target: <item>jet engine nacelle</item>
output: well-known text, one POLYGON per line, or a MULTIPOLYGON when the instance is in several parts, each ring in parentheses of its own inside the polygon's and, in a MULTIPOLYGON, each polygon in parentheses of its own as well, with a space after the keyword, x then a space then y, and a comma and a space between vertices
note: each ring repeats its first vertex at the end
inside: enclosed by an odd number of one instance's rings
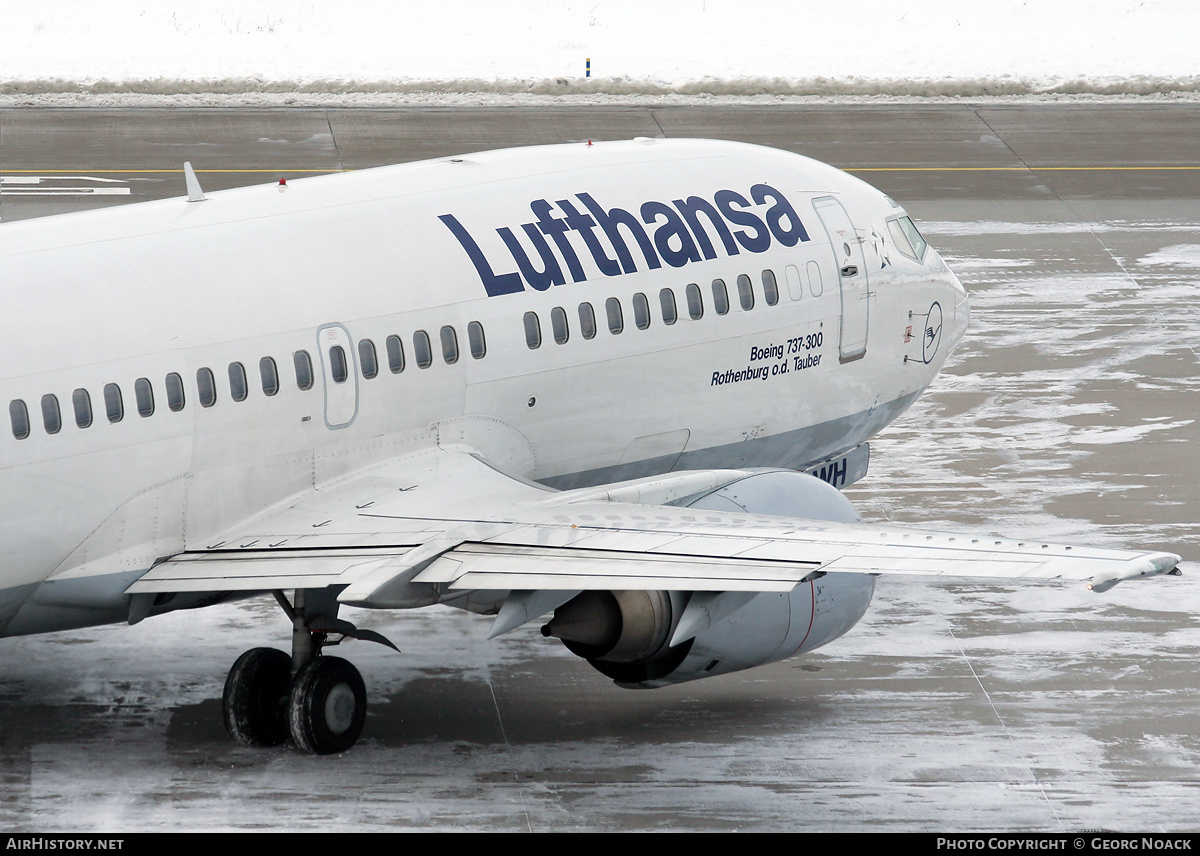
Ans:
MULTIPOLYGON (((863 616, 872 598, 874 578, 864 574, 831 574, 797 586, 789 592, 734 592, 600 591, 584 592, 557 610, 542 634, 560 638, 568 648, 621 686, 652 688, 738 671, 818 648, 845 633, 863 616), (712 619, 707 627, 675 645, 669 644, 690 602, 702 603, 712 619)), ((675 503, 684 507, 849 522, 861 520, 851 503, 835 488, 815 477, 791 471, 757 471, 713 491, 675 503)))

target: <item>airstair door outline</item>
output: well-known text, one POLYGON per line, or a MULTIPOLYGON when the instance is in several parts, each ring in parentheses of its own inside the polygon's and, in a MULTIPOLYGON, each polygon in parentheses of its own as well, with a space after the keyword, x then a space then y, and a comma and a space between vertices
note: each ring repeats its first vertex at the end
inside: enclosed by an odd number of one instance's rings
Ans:
POLYGON ((862 358, 866 351, 869 322, 869 286, 866 262, 862 242, 844 208, 836 198, 827 196, 814 199, 812 204, 828 235, 834 256, 841 299, 841 328, 839 346, 840 361, 844 363, 862 358))
POLYGON ((332 323, 320 326, 317 331, 318 350, 320 355, 325 402, 324 419, 327 428, 334 429, 344 428, 352 423, 357 413, 358 401, 358 373, 356 369, 354 350, 349 332, 342 324, 332 323))

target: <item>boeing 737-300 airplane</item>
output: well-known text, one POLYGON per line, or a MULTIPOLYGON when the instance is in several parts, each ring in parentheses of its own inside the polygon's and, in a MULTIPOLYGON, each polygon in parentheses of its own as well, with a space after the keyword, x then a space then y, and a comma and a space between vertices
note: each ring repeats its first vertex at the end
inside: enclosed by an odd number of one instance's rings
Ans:
POLYGON ((967 293, 897 203, 846 173, 787 152, 727 142, 643 139, 498 151, 204 195, 188 168, 189 197, 3 225, 0 240, 7 333, 0 342, 0 378, 11 424, 0 441, 0 635, 29 634, 123 621, 270 591, 293 622, 291 652, 259 647, 238 658, 225 683, 225 719, 234 738, 255 746, 292 741, 313 753, 344 751, 359 738, 367 708, 363 680, 352 665, 321 650, 348 637, 388 642, 337 617, 340 604, 397 610, 441 603, 494 617, 493 636, 533 621, 623 687, 655 687, 736 671, 815 649, 847 631, 868 609, 875 575, 892 573, 1081 580, 1102 591, 1122 580, 1176 571, 1178 557, 865 525, 838 490, 866 473, 868 440, 921 395, 965 330, 967 293))

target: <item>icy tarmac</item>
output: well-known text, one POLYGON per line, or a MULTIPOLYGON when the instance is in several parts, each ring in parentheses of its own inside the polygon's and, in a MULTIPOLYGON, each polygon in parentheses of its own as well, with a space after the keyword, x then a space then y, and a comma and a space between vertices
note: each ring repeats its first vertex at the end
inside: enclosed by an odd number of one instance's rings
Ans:
MULTIPOLYGON (((0 821, 8 830, 787 830, 1200 830, 1199 584, 1185 563, 1185 577, 1121 585, 1099 596, 1077 585, 990 585, 881 579, 868 617, 845 637, 812 656, 653 693, 620 690, 530 626, 488 643, 488 621, 444 609, 346 616, 397 641, 403 655, 360 643, 342 646, 367 679, 371 707, 363 739, 353 751, 333 758, 234 746, 223 732, 219 698, 226 669, 243 649, 285 642, 289 626, 269 598, 152 619, 139 625, 0 641, 0 821)), ((1200 107, 955 107, 886 109, 308 112, 0 111, 4 178, 107 177, 129 194, 54 196, 0 192, 4 219, 181 193, 182 178, 158 173, 185 159, 227 172, 201 174, 207 187, 273 180, 285 169, 318 171, 514 144, 659 133, 749 139, 828 159, 892 193, 909 210, 973 294, 972 328, 934 387, 873 443, 870 475, 849 493, 867 519, 1085 543, 1166 549, 1199 559, 1200 460, 1189 449, 1197 441, 1200 250, 1200 165, 1185 142, 1200 137, 1200 107)))

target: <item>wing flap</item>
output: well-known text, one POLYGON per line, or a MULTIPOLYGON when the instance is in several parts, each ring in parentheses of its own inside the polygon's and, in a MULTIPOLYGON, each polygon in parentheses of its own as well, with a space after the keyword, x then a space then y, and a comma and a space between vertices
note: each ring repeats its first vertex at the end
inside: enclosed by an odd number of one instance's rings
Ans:
POLYGON ((788 591, 818 568, 815 563, 757 563, 712 556, 692 556, 610 550, 555 548, 506 544, 466 543, 443 555, 414 577, 413 582, 446 584, 452 589, 483 589, 500 590, 671 589, 701 591, 788 591))
POLYGON ((617 497, 687 494, 688 489, 744 477, 736 471, 703 471, 579 491, 551 492, 504 475, 469 453, 441 450, 404 457, 295 498, 287 505, 157 565, 127 591, 131 593, 239 590, 342 586, 341 601, 374 608, 412 604, 405 587, 414 582, 435 593, 476 589, 503 590, 664 589, 703 591, 786 591, 814 573, 910 574, 982 578, 1090 580, 1098 591, 1124 579, 1170 572, 1179 560, 1178 556, 903 529, 625 502, 617 497))
POLYGON ((349 584, 361 575, 403 555, 406 551, 349 548, 334 550, 297 550, 285 549, 181 554, 157 565, 126 590, 130 594, 153 594, 187 591, 263 591, 279 589, 312 588, 349 584))

